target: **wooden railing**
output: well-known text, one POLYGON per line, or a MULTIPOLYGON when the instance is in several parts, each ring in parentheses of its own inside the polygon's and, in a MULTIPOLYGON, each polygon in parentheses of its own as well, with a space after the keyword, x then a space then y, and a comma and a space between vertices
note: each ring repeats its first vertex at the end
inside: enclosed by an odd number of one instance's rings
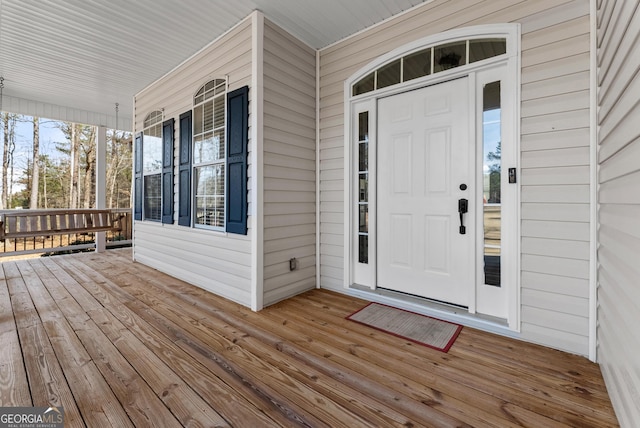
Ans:
POLYGON ((6 256, 39 253, 59 254, 66 252, 91 249, 96 247, 96 232, 104 232, 107 247, 130 245, 132 236, 131 219, 131 209, 56 209, 52 210, 0 210, 0 257, 6 256))

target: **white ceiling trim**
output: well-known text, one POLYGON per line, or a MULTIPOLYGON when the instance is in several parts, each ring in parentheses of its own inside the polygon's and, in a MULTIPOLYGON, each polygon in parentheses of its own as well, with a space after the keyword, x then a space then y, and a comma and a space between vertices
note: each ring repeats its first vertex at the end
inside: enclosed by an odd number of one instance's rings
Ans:
POLYGON ((111 115, 59 105, 52 104, 40 101, 30 100, 4 95, 3 98, 3 110, 13 113, 75 123, 79 123, 96 126, 104 126, 110 129, 129 130, 133 130, 132 117, 132 112, 121 113, 121 107, 119 108, 118 117, 115 116, 115 103, 111 115))

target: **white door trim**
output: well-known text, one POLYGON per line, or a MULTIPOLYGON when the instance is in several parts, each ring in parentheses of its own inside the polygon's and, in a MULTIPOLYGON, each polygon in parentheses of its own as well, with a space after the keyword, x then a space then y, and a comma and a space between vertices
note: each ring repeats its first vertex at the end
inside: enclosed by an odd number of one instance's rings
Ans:
MULTIPOLYGON (((344 269, 343 284, 346 289, 353 285, 356 276, 361 276, 354 262, 354 256, 357 250, 354 244, 353 233, 357 224, 357 219, 353 203, 356 189, 354 165, 354 155, 353 137, 357 131, 356 110, 370 106, 371 129, 376 130, 375 115, 375 105, 378 98, 442 82, 458 77, 480 75, 486 70, 502 65, 506 69, 505 78, 505 94, 503 98, 503 109, 509 109, 511 118, 504 120, 503 137, 512 141, 514 159, 504 160, 502 164, 505 172, 509 167, 515 167, 518 174, 518 183, 510 185, 515 194, 510 203, 513 221, 509 228, 511 242, 508 246, 510 253, 509 260, 503 261, 508 276, 507 297, 508 313, 506 319, 509 330, 520 331, 520 201, 519 128, 520 106, 520 24, 497 24, 457 29, 434 35, 412 42, 378 58, 356 72, 344 83, 344 133, 345 137, 344 152, 344 269), (430 46, 456 40, 491 36, 507 38, 507 52, 503 55, 438 73, 356 96, 352 96, 352 85, 384 64, 409 53, 430 46)), ((368 286, 375 289, 375 265, 369 277, 372 281, 368 286)), ((478 287, 473 287, 474 303, 478 287)), ((375 235, 370 245, 376 248, 375 235)), ((477 100, 477 94, 473 94, 473 99, 477 100)), ((474 310, 471 304, 470 313, 474 310)))

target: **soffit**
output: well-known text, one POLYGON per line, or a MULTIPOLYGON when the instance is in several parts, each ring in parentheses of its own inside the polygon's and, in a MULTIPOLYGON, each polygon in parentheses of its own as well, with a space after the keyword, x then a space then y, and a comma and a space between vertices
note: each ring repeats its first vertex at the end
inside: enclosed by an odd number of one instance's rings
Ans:
POLYGON ((315 49, 319 49, 419 4, 425 0, 233 0, 82 0, 0 0, 0 75, 5 78, 4 96, 108 115, 114 115, 115 103, 119 103, 121 117, 131 117, 133 95, 169 71, 245 18, 254 10, 260 10, 270 19, 315 49))

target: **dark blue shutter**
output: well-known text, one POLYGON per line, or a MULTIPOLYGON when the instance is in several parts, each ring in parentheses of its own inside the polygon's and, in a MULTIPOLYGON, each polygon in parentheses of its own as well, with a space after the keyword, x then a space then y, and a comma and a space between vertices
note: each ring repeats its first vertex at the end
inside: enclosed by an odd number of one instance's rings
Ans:
POLYGON ((180 115, 179 120, 180 136, 179 145, 180 143, 179 166, 179 203, 178 224, 184 226, 191 226, 191 157, 192 135, 192 111, 190 110, 180 115))
POLYGON ((142 198, 143 180, 142 174, 143 168, 142 162, 143 136, 142 132, 135 137, 135 145, 134 149, 135 153, 134 166, 134 220, 142 220, 142 210, 143 202, 142 198))
POLYGON ((226 231, 230 233, 247 234, 247 155, 248 133, 248 87, 246 86, 227 94, 227 202, 226 231))
POLYGON ((162 223, 169 224, 173 224, 174 204, 174 172, 173 168, 174 162, 174 119, 172 118, 162 123, 162 144, 163 148, 162 163, 162 223))

